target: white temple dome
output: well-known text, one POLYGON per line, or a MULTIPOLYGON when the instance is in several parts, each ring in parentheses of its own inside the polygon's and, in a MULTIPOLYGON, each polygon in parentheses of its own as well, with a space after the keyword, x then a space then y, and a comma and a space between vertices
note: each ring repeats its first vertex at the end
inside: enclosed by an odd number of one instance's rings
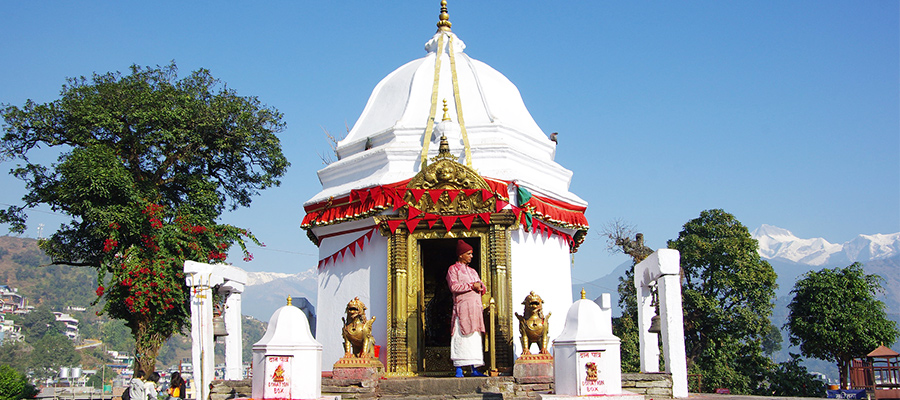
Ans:
POLYGON ((573 173, 554 162, 555 145, 536 123, 528 111, 516 86, 497 70, 464 54, 465 44, 448 28, 439 30, 425 45, 427 54, 396 69, 377 84, 360 116, 346 137, 337 144, 338 159, 318 172, 324 189, 307 203, 313 203, 344 194, 354 189, 397 182, 410 178, 421 169, 423 143, 428 145, 428 158, 437 154, 436 135, 427 125, 441 123, 442 101, 446 100, 451 120, 462 128, 463 135, 457 138, 448 137, 452 154, 459 156, 459 161, 466 164, 464 140, 467 136, 472 159, 470 163, 482 176, 510 181, 514 180, 536 193, 586 207, 586 202, 567 190, 573 173), (461 119, 457 109, 458 104, 463 110, 461 119))
POLYGON ((290 299, 288 305, 282 307, 275 311, 269 320, 266 332, 260 340, 252 346, 254 350, 263 350, 267 348, 274 348, 287 346, 297 348, 321 348, 321 344, 315 340, 311 333, 309 323, 305 314, 298 307, 291 305, 290 299))

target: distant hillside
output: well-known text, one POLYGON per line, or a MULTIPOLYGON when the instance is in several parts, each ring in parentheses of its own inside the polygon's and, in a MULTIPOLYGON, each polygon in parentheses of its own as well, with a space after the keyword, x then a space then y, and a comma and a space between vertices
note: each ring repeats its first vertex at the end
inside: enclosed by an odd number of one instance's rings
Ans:
POLYGON ((56 265, 47 265, 51 261, 37 246, 37 240, 28 238, 20 238, 9 236, 0 236, 0 283, 19 289, 19 293, 26 297, 29 305, 38 306, 45 305, 54 310, 63 310, 66 306, 88 307, 95 298, 95 290, 97 286, 97 275, 95 270, 91 268, 56 265))

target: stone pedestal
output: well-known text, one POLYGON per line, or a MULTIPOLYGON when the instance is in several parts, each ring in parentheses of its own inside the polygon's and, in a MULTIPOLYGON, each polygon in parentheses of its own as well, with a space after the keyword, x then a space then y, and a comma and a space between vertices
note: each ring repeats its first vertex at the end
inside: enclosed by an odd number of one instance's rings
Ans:
POLYGON ((353 357, 344 357, 334 364, 332 373, 335 380, 361 380, 380 379, 384 374, 384 365, 377 359, 370 358, 366 359, 353 357))
POLYGON ((552 355, 546 354, 529 354, 521 356, 516 360, 513 371, 513 375, 517 383, 522 384, 543 384, 553 382, 553 359, 552 355))

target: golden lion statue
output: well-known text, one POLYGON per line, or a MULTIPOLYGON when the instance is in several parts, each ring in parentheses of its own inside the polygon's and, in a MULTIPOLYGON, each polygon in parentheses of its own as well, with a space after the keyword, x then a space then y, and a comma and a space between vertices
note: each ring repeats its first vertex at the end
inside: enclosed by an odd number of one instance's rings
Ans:
POLYGON ((344 325, 342 331, 345 353, 344 358, 374 358, 374 350, 375 342, 372 333, 372 326, 376 318, 374 317, 368 321, 365 312, 367 307, 356 297, 347 304, 346 309, 346 318, 342 318, 344 325))
POLYGON ((524 311, 524 316, 514 313, 519 320, 519 330, 521 337, 522 351, 522 355, 531 355, 530 347, 532 343, 537 343, 540 350, 540 354, 549 354, 549 341, 548 337, 549 329, 549 324, 548 320, 552 313, 548 313, 546 317, 543 315, 542 308, 543 301, 540 296, 531 291, 522 303, 525 306, 524 311))

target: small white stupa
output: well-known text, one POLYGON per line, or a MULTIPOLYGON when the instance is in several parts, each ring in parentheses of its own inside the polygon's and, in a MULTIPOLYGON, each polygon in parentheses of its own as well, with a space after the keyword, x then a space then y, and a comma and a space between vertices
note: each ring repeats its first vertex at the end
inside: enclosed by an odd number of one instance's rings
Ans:
MULTIPOLYGON (((562 316, 571 304, 571 258, 587 231, 586 202, 568 190, 573 173, 554 161, 556 145, 531 117, 515 85, 495 69, 465 54, 466 45, 452 32, 446 2, 442 0, 437 32, 425 45, 426 55, 393 71, 376 86, 355 125, 335 149, 338 160, 317 172, 324 189, 303 205, 307 213, 302 224, 310 239, 319 246, 317 335, 324 346, 324 365, 331 365, 343 355, 340 332, 347 302, 357 296, 377 319, 372 331, 388 376, 447 373, 453 369, 449 359, 451 296, 445 280, 447 268, 457 260, 454 251, 457 240, 462 238, 476 250, 471 264, 488 287, 485 304, 494 299, 497 318, 487 323, 494 350, 484 358, 490 368, 512 368, 515 355, 521 353, 513 307, 533 290, 544 298, 544 310, 562 316)), ((561 333, 562 324, 551 324, 551 338, 561 333)))
POLYGON ((275 311, 269 321, 265 335, 252 346, 252 372, 251 391, 253 399, 274 399, 283 400, 306 399, 321 399, 322 345, 313 338, 306 316, 301 310, 291 304, 291 298, 287 297, 287 305, 275 311))
POLYGON ((556 395, 542 395, 541 398, 563 398, 600 395, 607 397, 615 397, 621 400, 642 400, 644 396, 621 390, 621 377, 620 339, 612 334, 612 317, 610 295, 604 292, 601 297, 601 305, 586 299, 582 289, 582 299, 577 301, 572 305, 567 314, 563 333, 554 340, 554 383, 556 395))

